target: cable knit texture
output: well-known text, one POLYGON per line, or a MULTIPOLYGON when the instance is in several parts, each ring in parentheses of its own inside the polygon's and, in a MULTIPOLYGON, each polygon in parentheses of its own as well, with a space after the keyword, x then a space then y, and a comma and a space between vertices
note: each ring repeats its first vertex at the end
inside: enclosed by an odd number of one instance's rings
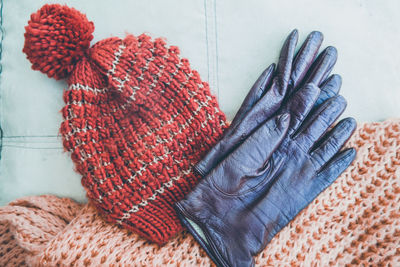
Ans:
MULTIPOLYGON (((271 241, 264 251, 256 257, 256 266, 397 266, 400 260, 400 119, 378 123, 369 123, 361 125, 347 145, 358 149, 356 160, 334 183, 323 192, 271 241)), ((61 199, 51 196, 27 197, 16 201, 0 209, 0 266, 23 266, 23 262, 35 266, 209 266, 213 264, 206 254, 191 236, 185 231, 163 246, 148 242, 136 234, 107 223, 100 217, 91 203, 82 207, 67 199, 61 199)))
POLYGON ((101 40, 89 48, 94 26, 85 16, 74 9, 59 5, 46 5, 32 15, 26 27, 24 50, 34 69, 39 70, 56 79, 67 78, 69 87, 64 92, 65 106, 62 110, 63 122, 60 128, 65 150, 70 152, 77 170, 82 176, 82 183, 87 192, 87 196, 107 219, 135 232, 148 239, 161 244, 179 232, 182 228, 172 204, 183 198, 197 183, 200 177, 192 171, 192 167, 218 140, 227 126, 225 115, 219 108, 215 97, 211 95, 208 84, 200 79, 198 72, 191 69, 188 60, 180 57, 178 48, 174 46, 168 47, 163 39, 152 40, 150 36, 143 34, 137 37, 128 34, 124 39, 114 37, 101 40))

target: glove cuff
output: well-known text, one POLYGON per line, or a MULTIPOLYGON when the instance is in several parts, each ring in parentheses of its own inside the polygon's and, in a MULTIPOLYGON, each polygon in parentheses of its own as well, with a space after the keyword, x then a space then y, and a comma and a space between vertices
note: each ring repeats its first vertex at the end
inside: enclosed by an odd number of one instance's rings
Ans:
POLYGON ((205 251, 212 261, 218 266, 229 267, 229 266, 222 257, 215 252, 216 250, 212 248, 213 241, 209 237, 206 229, 202 227, 202 223, 201 223, 188 212, 180 202, 174 203, 174 207, 177 213, 178 217, 181 222, 188 230, 195 239, 201 246, 205 251))

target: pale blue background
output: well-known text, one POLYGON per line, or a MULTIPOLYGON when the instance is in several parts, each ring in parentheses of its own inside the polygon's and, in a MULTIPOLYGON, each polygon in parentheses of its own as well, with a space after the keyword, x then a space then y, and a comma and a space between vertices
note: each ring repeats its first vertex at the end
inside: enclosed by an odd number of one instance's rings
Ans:
POLYGON ((72 197, 79 201, 85 201, 85 193, 80 184, 80 178, 74 170, 68 154, 63 151, 58 129, 61 122, 62 89, 66 87, 65 82, 57 82, 38 72, 30 70, 30 64, 22 53, 24 28, 30 15, 46 3, 66 3, 85 13, 95 23, 94 42, 115 35, 123 37, 126 31, 137 35, 145 31, 155 37, 165 36, 169 44, 178 45, 183 56, 189 58, 193 68, 199 71, 203 79, 209 81, 212 90, 218 97, 222 108, 231 119, 247 91, 264 67, 277 60, 279 50, 287 34, 294 28, 299 28, 302 42, 309 31, 316 30, 324 31, 325 39, 324 45, 335 45, 339 51, 339 58, 335 71, 343 76, 342 94, 348 99, 349 104, 345 115, 350 115, 361 121, 380 121, 388 117, 400 117, 400 54, 398 50, 400 46, 400 2, 396 0, 377 1, 373 0, 300 0, 296 1, 254 0, 239 1, 227 0, 193 0, 189 1, 169 0, 134 1, 130 0, 108 1, 104 0, 66 1, 22 0, 4 0, 3 13, 3 27, 4 33, 0 87, 0 124, 4 133, 0 164, 0 206, 20 196, 49 193, 72 197))

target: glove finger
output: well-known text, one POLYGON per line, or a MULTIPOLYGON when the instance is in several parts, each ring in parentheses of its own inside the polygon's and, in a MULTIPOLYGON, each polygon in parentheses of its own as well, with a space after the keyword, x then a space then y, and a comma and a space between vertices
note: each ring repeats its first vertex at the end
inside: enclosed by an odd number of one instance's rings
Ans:
POLYGON ((235 136, 240 136, 242 140, 248 136, 253 130, 272 116, 280 107, 286 93, 287 86, 291 71, 291 67, 294 53, 298 38, 298 34, 297 30, 293 30, 286 40, 281 51, 279 62, 277 68, 277 73, 273 80, 271 87, 253 107, 247 114, 235 129, 235 136))
POLYGON ((270 157, 280 144, 286 135, 289 124, 290 118, 289 114, 285 113, 285 114, 277 116, 268 121, 261 126, 215 168, 211 171, 210 176, 214 177, 214 181, 225 193, 239 193, 241 187, 245 187, 245 191, 260 182, 256 179, 248 179, 252 177, 257 177, 264 171, 270 157))
MULTIPOLYGON (((261 99, 254 104, 241 120, 237 119, 228 129, 224 134, 223 138, 204 156, 202 160, 197 163, 194 168, 199 173, 204 176, 213 168, 225 157, 238 146, 259 126, 272 116, 279 108, 284 97, 284 95, 273 95, 275 94, 272 90, 268 90, 261 99)), ((257 95, 257 91, 252 89, 254 97, 257 95)), ((247 103, 253 102, 249 100, 247 103)))
POLYGON ((258 101, 261 96, 264 100, 259 107, 259 108, 252 112, 251 117, 260 117, 259 114, 264 114, 264 118, 257 121, 262 122, 272 115, 276 110, 277 103, 280 103, 285 95, 287 86, 291 72, 291 68, 295 49, 297 44, 298 36, 297 30, 293 30, 285 41, 281 51, 276 75, 271 86, 270 93, 264 97, 262 97, 265 92, 266 86, 269 82, 273 72, 275 65, 272 65, 267 68, 253 86, 239 110, 239 116, 235 117, 231 125, 235 126, 240 123, 244 116, 241 114, 246 114, 258 101))
POLYGON ((323 34, 318 31, 313 31, 308 35, 306 40, 301 47, 299 51, 296 55, 294 61, 291 74, 290 81, 291 82, 290 89, 288 89, 288 93, 299 86, 301 82, 306 75, 315 58, 316 57, 323 40, 323 34))
POLYGON ((311 156, 315 166, 319 169, 323 166, 335 156, 351 136, 355 130, 357 125, 355 120, 352 118, 346 118, 339 122, 329 133, 324 136, 322 143, 311 152, 311 156))
POLYGON ((298 39, 298 32, 295 28, 290 34, 287 38, 281 50, 276 75, 273 80, 273 83, 271 87, 270 91, 275 92, 277 96, 285 95, 289 81, 291 73, 294 55, 298 39))
POLYGON ((245 98, 234 118, 231 124, 230 129, 235 127, 243 118, 247 113, 257 102, 264 94, 268 84, 269 84, 272 79, 275 68, 275 64, 272 64, 266 68, 254 84, 245 98))
POLYGON ((295 93, 288 101, 286 105, 286 108, 291 115, 291 119, 289 128, 288 133, 290 135, 294 133, 297 130, 313 107, 315 102, 318 97, 320 93, 320 89, 313 84, 307 84, 295 93))
POLYGON ((349 148, 337 154, 329 163, 325 165, 317 175, 311 182, 310 190, 308 195, 311 196, 311 200, 315 198, 318 194, 334 182, 350 165, 353 161, 356 155, 356 150, 353 148, 349 148))
POLYGON ((204 176, 226 156, 231 151, 236 147, 260 125, 272 116, 279 108, 286 93, 288 81, 290 76, 294 53, 298 38, 298 31, 294 29, 285 41, 281 51, 276 73, 270 89, 262 96, 246 114, 241 120, 235 118, 234 124, 224 135, 223 139, 213 147, 211 151, 194 167, 197 172, 204 176))
POLYGON ((337 51, 335 47, 329 46, 318 56, 316 60, 313 64, 309 73, 310 73, 306 79, 306 83, 313 83, 317 85, 318 86, 328 77, 336 62, 337 58, 337 51))
POLYGON ((307 118, 301 127, 295 138, 299 145, 306 151, 311 149, 311 148, 330 127, 338 118, 344 111, 346 107, 347 103, 345 99, 340 95, 334 97, 329 99, 307 118))
POLYGON ((340 75, 334 74, 326 79, 321 86, 321 92, 317 101, 316 102, 315 107, 319 106, 323 103, 330 98, 335 96, 339 93, 342 83, 342 79, 340 75))

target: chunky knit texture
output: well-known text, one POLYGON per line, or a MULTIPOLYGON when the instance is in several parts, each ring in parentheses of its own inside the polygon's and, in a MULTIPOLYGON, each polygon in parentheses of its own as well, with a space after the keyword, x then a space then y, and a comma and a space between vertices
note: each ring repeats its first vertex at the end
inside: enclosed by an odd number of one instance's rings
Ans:
POLYGON ((124 39, 113 37, 100 41, 88 49, 94 25, 76 10, 61 5, 46 5, 33 15, 26 28, 24 51, 33 67, 57 79, 67 77, 69 87, 64 93, 65 107, 61 110, 64 120, 60 129, 65 149, 70 152, 77 170, 82 176, 82 182, 88 197, 110 222, 115 222, 157 243, 163 243, 182 229, 172 204, 183 198, 197 183, 200 177, 192 171, 192 167, 218 140, 227 126, 225 116, 219 108, 215 97, 211 95, 208 84, 202 81, 196 71, 191 69, 188 60, 180 58, 179 49, 174 46, 167 47, 163 39, 153 39, 144 33, 138 37, 127 35, 124 39), (88 31, 74 33, 77 26, 88 31))
POLYGON ((66 6, 52 5, 45 5, 37 12, 32 14, 29 25, 25 27, 26 31, 24 35, 25 41, 23 52, 27 54, 28 59, 32 62, 32 68, 47 74, 50 78, 61 79, 66 78, 73 69, 76 62, 78 62, 90 45, 90 42, 93 38, 94 24, 88 21, 85 15, 74 9, 66 6))
MULTIPOLYGON (((358 148, 357 158, 333 185, 324 191, 287 226, 275 236, 263 252, 256 257, 256 266, 398 266, 400 257, 400 119, 378 123, 369 123, 361 125, 347 145, 358 148)), ((212 262, 198 244, 187 232, 183 232, 163 246, 152 244, 135 234, 105 222, 98 214, 91 203, 82 207, 67 199, 61 199, 51 196, 27 197, 16 201, 0 209, 0 266, 23 266, 23 262, 36 266, 211 266, 212 262)))

